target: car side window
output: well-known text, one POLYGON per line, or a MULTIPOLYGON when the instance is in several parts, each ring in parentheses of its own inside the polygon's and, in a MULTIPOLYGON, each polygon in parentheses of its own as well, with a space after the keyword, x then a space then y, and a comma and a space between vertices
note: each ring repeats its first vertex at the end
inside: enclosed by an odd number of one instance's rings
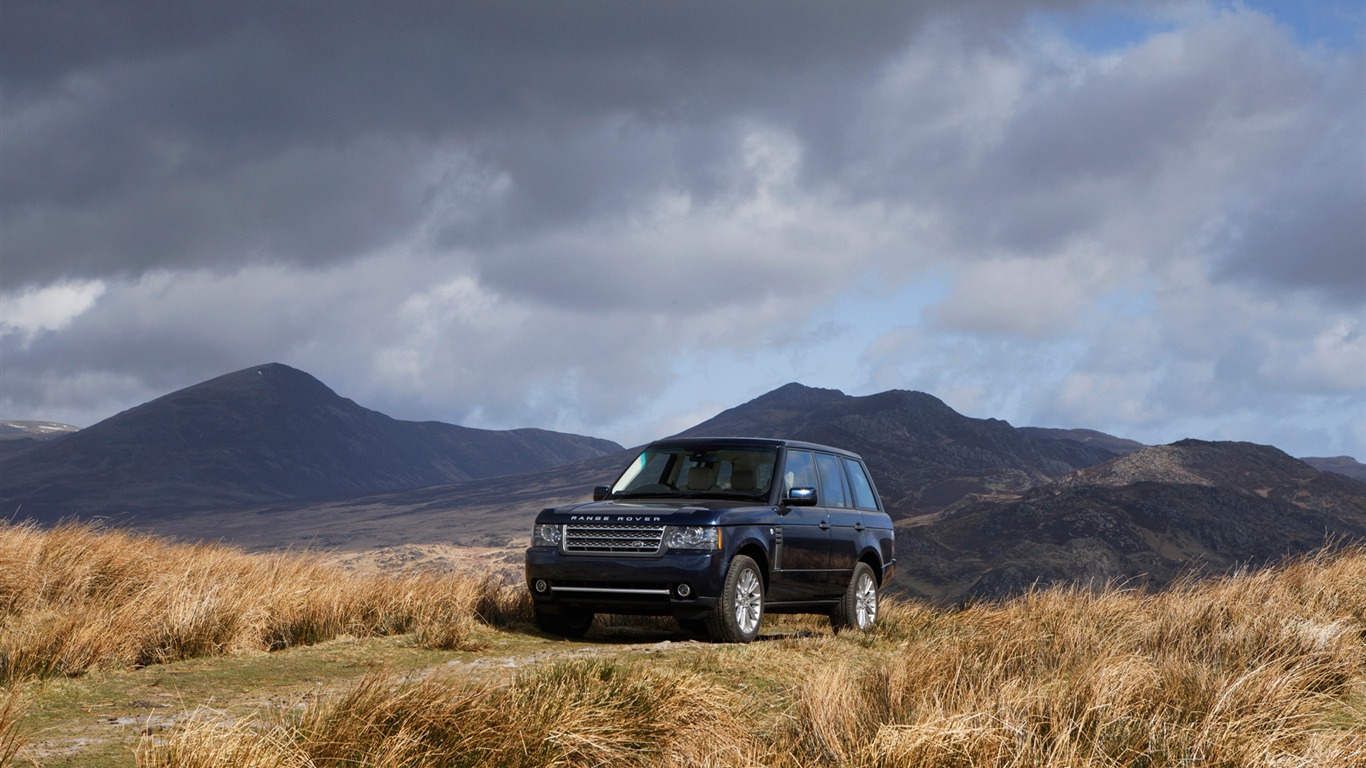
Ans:
POLYGON ((817 488, 816 470, 812 454, 808 451, 788 450, 785 469, 783 491, 784 496, 794 488, 800 488, 804 487, 817 488))
POLYGON ((877 501, 864 467, 858 462, 844 457, 843 462, 851 485, 855 506, 860 509, 874 511, 878 510, 877 501))
POLYGON ((839 457, 830 454, 818 453, 816 457, 816 463, 821 483, 820 490, 820 504, 827 507, 847 507, 851 506, 839 457))

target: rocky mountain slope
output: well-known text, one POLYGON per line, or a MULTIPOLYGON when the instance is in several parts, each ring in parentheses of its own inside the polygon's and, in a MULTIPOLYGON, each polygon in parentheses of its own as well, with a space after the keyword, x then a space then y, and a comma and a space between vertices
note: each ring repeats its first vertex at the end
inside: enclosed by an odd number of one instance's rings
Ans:
POLYGON ((1320 472, 1272 447, 1245 443, 1186 440, 1170 445, 1147 448, 1019 494, 969 498, 947 508, 931 522, 899 529, 898 546, 910 590, 941 600, 1009 595, 1031 587, 1061 583, 1091 585, 1116 582, 1157 588, 1190 571, 1223 572, 1238 566, 1256 566, 1320 548, 1330 542, 1366 537, 1366 485, 1339 474, 1320 472))
POLYGON ((413 488, 536 470, 621 450, 610 441, 533 429, 489 431, 438 423, 398 421, 341 397, 312 376, 281 364, 268 364, 232 373, 167 395, 81 430, 0 459, 0 513, 49 520, 64 516, 125 515, 140 517, 185 509, 218 508, 273 501, 345 496, 413 488))
MULTIPOLYGON (((1137 441, 1118 437, 1094 430, 1027 427, 1020 427, 1020 432, 1037 437, 1072 440, 1092 447, 1101 448, 1122 455, 1135 452, 1149 446, 1137 441)), ((1337 456, 1335 457, 1299 457, 1299 460, 1322 472, 1333 472, 1366 482, 1366 466, 1350 456, 1337 456)))

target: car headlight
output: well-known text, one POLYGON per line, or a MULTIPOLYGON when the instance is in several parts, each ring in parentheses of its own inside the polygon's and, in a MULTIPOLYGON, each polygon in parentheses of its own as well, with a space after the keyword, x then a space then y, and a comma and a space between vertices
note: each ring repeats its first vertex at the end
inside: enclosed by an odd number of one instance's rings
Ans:
POLYGON ((719 528, 711 526, 669 526, 666 531, 665 538, 665 545, 668 549, 691 550, 715 550, 720 548, 721 540, 719 528))
POLYGON ((531 540, 532 546, 547 546, 558 547, 561 541, 562 529, 560 525, 554 524, 538 524, 533 529, 531 540))

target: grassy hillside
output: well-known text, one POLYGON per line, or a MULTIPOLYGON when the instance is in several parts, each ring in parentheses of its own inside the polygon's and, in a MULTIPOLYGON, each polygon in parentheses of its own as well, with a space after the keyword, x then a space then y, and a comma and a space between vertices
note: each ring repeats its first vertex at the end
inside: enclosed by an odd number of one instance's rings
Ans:
POLYGON ((361 577, 330 569, 301 554, 259 555, 80 528, 46 531, 11 525, 0 531, 0 765, 283 766, 655 766, 1279 766, 1366 765, 1366 549, 1346 549, 1269 570, 1172 588, 1161 594, 1043 590, 1012 601, 943 613, 912 603, 889 603, 875 632, 832 634, 817 621, 776 623, 761 641, 742 647, 689 642, 660 623, 599 627, 583 642, 551 641, 529 628, 522 591, 476 576, 361 577), (118 736, 97 736, 96 721, 113 723, 146 706, 118 736))
POLYGON ((35 678, 79 675, 91 669, 136 667, 251 649, 274 650, 327 640, 344 634, 362 636, 414 633, 419 643, 432 647, 461 648, 472 642, 468 636, 478 614, 498 616, 497 586, 477 578, 418 574, 397 577, 353 576, 322 565, 316 558, 294 553, 251 555, 229 547, 210 545, 176 545, 155 537, 77 525, 44 530, 31 525, 0 526, 0 668, 0 686, 35 678))

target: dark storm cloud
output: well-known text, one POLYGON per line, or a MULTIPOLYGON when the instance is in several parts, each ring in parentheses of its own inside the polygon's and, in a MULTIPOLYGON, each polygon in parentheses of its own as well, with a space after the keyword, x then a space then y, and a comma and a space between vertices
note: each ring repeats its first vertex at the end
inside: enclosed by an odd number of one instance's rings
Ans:
POLYGON ((1344 62, 1336 77, 1319 92, 1311 113, 1316 118, 1300 138, 1301 151, 1284 158, 1264 179, 1261 193, 1243 203, 1242 215, 1224 232, 1220 244, 1225 250, 1216 268, 1217 274, 1247 280, 1269 291, 1283 288, 1309 290, 1349 306, 1366 307, 1366 139, 1366 90, 1366 60, 1360 57, 1344 62))
POLYGON ((1218 270, 1223 275, 1245 279, 1272 290, 1289 288, 1311 290, 1350 306, 1366 306, 1366 190, 1355 180, 1336 175, 1287 184, 1263 202, 1263 209, 1248 218, 1246 228, 1232 236, 1232 251, 1218 270))
MULTIPOLYGON (((451 3, 235 3, 221 4, 5 2, 0 44, 5 120, 0 145, 0 225, 6 232, 6 281, 20 286, 67 276, 133 273, 161 265, 228 264, 259 258, 314 262, 348 258, 390 244, 426 215, 433 191, 416 168, 453 146, 485 172, 510 174, 511 194, 476 225, 446 227, 445 242, 475 242, 500 220, 497 234, 518 234, 618 205, 652 173, 636 156, 613 157, 611 137, 599 137, 602 119, 624 114, 642 130, 667 122, 683 144, 708 154, 707 138, 687 135, 738 113, 793 112, 841 93, 844 79, 866 71, 907 40, 921 6, 894 2, 845 7, 813 2, 639 4, 634 2, 528 3, 498 1, 451 3)), ((669 153, 657 172, 705 191, 707 157, 696 163, 669 153)))

